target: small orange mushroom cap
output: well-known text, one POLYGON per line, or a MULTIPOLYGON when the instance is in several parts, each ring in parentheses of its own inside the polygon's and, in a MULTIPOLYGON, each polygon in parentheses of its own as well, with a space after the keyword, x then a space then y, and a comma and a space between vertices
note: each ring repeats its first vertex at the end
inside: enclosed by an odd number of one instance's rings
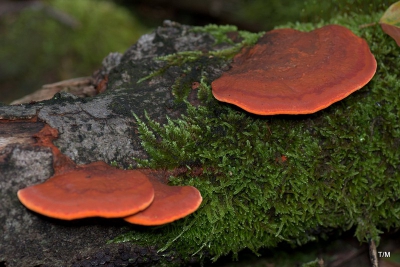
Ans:
POLYGON ((223 74, 220 78, 212 82, 212 92, 215 98, 221 101, 236 105, 249 112, 261 115, 288 114, 307 114, 316 112, 346 97, 353 92, 361 88, 368 83, 375 73, 377 65, 376 61, 370 50, 366 41, 352 33, 349 29, 336 25, 329 25, 310 32, 302 32, 291 29, 279 29, 268 32, 262 37, 254 47, 245 49, 235 57, 231 69, 223 74))
POLYGON ((200 192, 195 187, 189 186, 169 186, 160 182, 153 178, 149 178, 153 185, 155 193, 154 201, 149 207, 142 211, 125 218, 123 219, 129 223, 150 226, 160 225, 172 222, 188 215, 196 211, 202 202, 202 198, 200 192))
POLYGON ((119 170, 99 161, 87 165, 79 166, 71 170, 52 177, 44 183, 25 188, 18 191, 18 198, 26 207, 34 211, 47 216, 60 219, 69 220, 90 217, 102 217, 109 218, 124 217, 142 210, 148 207, 154 199, 154 192, 153 187, 146 175, 139 171, 135 170, 119 170))

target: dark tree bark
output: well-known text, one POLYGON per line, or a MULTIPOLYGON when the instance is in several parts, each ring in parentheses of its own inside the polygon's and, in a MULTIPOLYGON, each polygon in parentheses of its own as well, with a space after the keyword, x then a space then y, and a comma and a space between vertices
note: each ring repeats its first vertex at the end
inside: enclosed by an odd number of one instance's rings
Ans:
MULTIPOLYGON (((38 146, 34 137, 46 124, 58 130, 59 136, 54 142, 57 147, 77 164, 85 164, 100 160, 110 163, 114 161, 125 167, 136 164, 132 158, 147 158, 140 144, 132 112, 143 118, 144 110, 154 119, 164 123, 166 116, 176 118, 185 112, 184 106, 174 104, 171 92, 171 87, 182 72, 178 66, 167 69, 162 76, 137 84, 139 79, 164 66, 164 62, 154 60, 155 57, 182 51, 193 50, 209 51, 216 48, 214 38, 208 34, 190 32, 188 27, 168 22, 153 33, 144 36, 121 57, 115 54, 104 61, 104 67, 95 76, 96 86, 104 86, 104 80, 109 82, 106 92, 90 98, 80 98, 68 93, 57 93, 52 99, 28 104, 9 106, 0 106, 0 226, 0 265, 11 266, 67 266, 88 263, 119 263, 123 266, 156 265, 160 259, 154 247, 140 247, 133 244, 107 244, 108 241, 135 227, 120 220, 90 219, 71 221, 61 221, 42 216, 28 210, 17 199, 17 191, 24 187, 43 182, 53 175, 53 155, 50 148, 38 146)), ((208 67, 209 77, 216 77, 221 73, 220 68, 208 67)), ((171 253, 171 262, 179 264, 179 256, 171 253)))

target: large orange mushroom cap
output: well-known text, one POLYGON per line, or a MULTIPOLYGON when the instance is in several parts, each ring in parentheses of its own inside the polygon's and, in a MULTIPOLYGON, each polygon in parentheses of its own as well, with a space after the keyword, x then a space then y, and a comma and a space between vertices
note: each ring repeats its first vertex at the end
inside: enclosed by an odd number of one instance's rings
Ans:
POLYGON ((69 171, 54 176, 44 183, 28 187, 18 191, 18 197, 23 204, 28 208, 34 211, 47 216, 60 219, 69 220, 96 216, 108 218, 125 217, 140 211, 148 207, 154 199, 154 192, 153 187, 146 175, 139 171, 135 170, 120 170, 109 166, 103 162, 95 162, 90 164, 77 167, 69 171))
POLYGON ((376 61, 370 50, 366 41, 352 33, 349 29, 336 25, 329 25, 310 32, 302 32, 291 29, 279 29, 268 32, 262 37, 254 47, 245 49, 234 58, 232 68, 212 83, 212 92, 216 99, 239 106, 249 112, 261 115, 288 114, 307 114, 316 112, 346 97, 353 92, 361 88, 368 83, 375 73, 377 65, 376 61))
POLYGON ((150 178, 151 183, 153 184, 155 195, 153 203, 146 209, 123 219, 129 223, 150 226, 162 225, 168 223, 169 223, 184 217, 192 213, 198 209, 202 201, 201 193, 194 187, 190 186, 169 186, 158 181, 154 178, 150 178))

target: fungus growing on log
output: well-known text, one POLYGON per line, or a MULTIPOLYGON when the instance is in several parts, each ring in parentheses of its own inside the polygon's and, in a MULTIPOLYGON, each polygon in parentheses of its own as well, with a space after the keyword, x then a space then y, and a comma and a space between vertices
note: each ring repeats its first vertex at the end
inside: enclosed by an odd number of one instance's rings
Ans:
POLYGON ((349 29, 336 25, 329 25, 310 32, 302 32, 291 29, 279 29, 268 32, 262 37, 254 47, 244 49, 235 57, 231 69, 223 74, 220 78, 212 82, 212 90, 214 97, 218 100, 236 105, 249 112, 261 115, 288 114, 307 114, 317 112, 346 97, 369 82, 375 73, 377 65, 376 61, 370 50, 366 41, 352 33, 349 29))
POLYGON ((172 222, 188 215, 196 211, 202 202, 202 198, 200 192, 195 187, 189 186, 169 186, 160 182, 155 179, 150 178, 150 180, 153 185, 155 194, 153 203, 149 207, 142 211, 131 216, 124 218, 124 220, 130 223, 135 224, 150 226, 160 225, 172 222))
POLYGON ((90 217, 123 218, 139 212, 138 216, 126 220, 134 223, 146 225, 160 225, 176 220, 194 212, 201 205, 202 198, 198 190, 190 186, 169 186, 160 182, 165 173, 152 170, 120 170, 112 167, 101 161, 78 166, 68 157, 61 152, 52 142, 58 135, 57 131, 46 124, 39 133, 34 135, 37 140, 35 145, 50 147, 53 153, 53 165, 55 172, 54 176, 42 184, 35 185, 19 190, 17 194, 20 201, 29 209, 46 216, 59 219, 70 220, 90 217), (154 204, 151 209, 147 209, 154 199, 154 204), (164 213, 169 209, 174 212, 164 213), (146 209, 145 213, 140 212, 146 209))
POLYGON ((58 175, 57 174, 43 183, 25 188, 18 191, 18 197, 23 204, 28 208, 34 211, 47 216, 60 219, 69 220, 90 217, 102 217, 109 218, 124 217, 140 211, 148 207, 154 199, 154 192, 153 187, 146 175, 139 171, 135 170, 119 170, 109 166, 103 162, 95 162, 90 164, 76 167, 76 168, 58 175))

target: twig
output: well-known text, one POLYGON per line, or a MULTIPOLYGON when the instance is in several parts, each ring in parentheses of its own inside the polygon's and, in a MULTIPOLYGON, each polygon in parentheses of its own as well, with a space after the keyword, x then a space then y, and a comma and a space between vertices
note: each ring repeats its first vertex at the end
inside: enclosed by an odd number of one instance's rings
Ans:
POLYGON ((371 238, 369 241, 369 253, 371 265, 373 267, 378 267, 378 263, 377 252, 375 243, 371 238))
POLYGON ((359 29, 361 29, 373 26, 377 24, 376 22, 371 22, 373 23, 370 23, 359 25, 359 29))

